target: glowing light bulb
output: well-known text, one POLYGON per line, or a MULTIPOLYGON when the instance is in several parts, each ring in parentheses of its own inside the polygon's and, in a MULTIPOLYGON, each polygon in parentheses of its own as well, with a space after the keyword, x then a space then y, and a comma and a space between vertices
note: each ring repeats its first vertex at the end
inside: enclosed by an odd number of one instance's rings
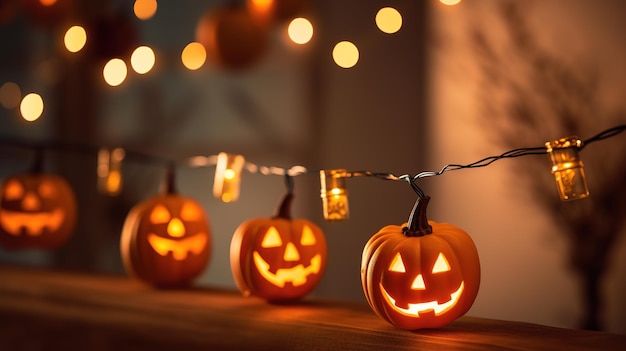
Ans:
POLYGON ((133 8, 135 15, 138 19, 145 20, 149 19, 156 13, 158 5, 156 0, 136 0, 133 8))
POLYGON ((121 84, 126 79, 127 73, 127 68, 126 63, 122 60, 118 58, 114 58, 107 62, 103 70, 103 75, 105 82, 111 86, 117 86, 121 84))
POLYGON ((20 111, 22 116, 24 120, 31 122, 37 120, 42 115, 44 108, 44 102, 42 98, 39 94, 35 93, 30 93, 23 97, 20 107, 20 111))
POLYGON ((555 178, 559 195, 562 200, 573 200, 587 198, 589 195, 584 172, 583 163, 579 158, 579 149, 582 143, 577 137, 572 136, 545 143, 553 165, 551 171, 555 178))
POLYGON ((380 8, 375 18, 376 25, 382 32, 386 33, 391 34, 395 33, 399 31, 402 25, 402 17, 400 13, 395 9, 390 7, 380 8))
POLYGON ((333 50, 332 55, 334 60, 337 65, 343 68, 350 68, 356 65, 359 59, 359 53, 358 49, 354 43, 347 41, 343 41, 336 44, 333 50))
POLYGON ((445 5, 452 6, 459 4, 462 1, 460 0, 440 0, 441 3, 445 5))
POLYGON ((76 25, 69 28, 66 32, 64 38, 64 44, 66 48, 69 52, 75 53, 83 49, 86 43, 87 35, 85 29, 80 26, 76 25))
POLYGON ((245 158, 242 155, 230 154, 223 152, 218 154, 215 175, 213 191, 214 196, 224 202, 232 202, 237 200, 239 196, 241 175, 242 168, 245 162, 245 158))
POLYGON ((349 212, 347 192, 345 181, 346 175, 346 170, 342 169, 338 169, 334 170, 321 170, 320 173, 321 196, 322 200, 324 220, 333 221, 346 220, 349 216, 349 212))
POLYGON ((122 162, 125 157, 125 152, 123 148, 116 148, 112 149, 105 148, 101 148, 98 153, 98 160, 97 173, 98 179, 97 183, 99 191, 104 194, 112 196, 118 195, 121 191, 122 187, 122 179, 121 166, 122 162))
POLYGON ((146 46, 140 46, 134 50, 131 56, 131 66, 136 73, 140 74, 144 74, 150 71, 153 67, 155 63, 155 56, 154 52, 150 47, 146 46))
POLYGON ((304 18, 296 18, 291 21, 288 27, 288 33, 289 37, 294 43, 299 44, 304 44, 308 43, 311 39, 313 35, 313 27, 310 21, 304 18))
POLYGON ((187 69, 192 70, 196 70, 203 66, 206 60, 206 50, 203 45, 197 42, 192 42, 187 45, 183 50, 181 55, 181 59, 183 64, 187 69))

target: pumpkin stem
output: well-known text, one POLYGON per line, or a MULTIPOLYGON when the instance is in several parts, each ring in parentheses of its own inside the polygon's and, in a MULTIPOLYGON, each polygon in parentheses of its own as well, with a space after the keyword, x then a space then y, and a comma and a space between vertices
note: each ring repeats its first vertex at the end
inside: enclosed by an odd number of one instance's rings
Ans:
POLYGON ((44 156, 43 155, 43 148, 39 147, 38 146, 35 150, 35 154, 31 171, 36 174, 41 174, 43 171, 44 156))
POLYGON ((166 175, 165 186, 165 193, 168 194, 176 194, 177 192, 175 183, 175 179, 176 167, 174 162, 170 162, 168 166, 166 175))
POLYGON ((293 199, 294 196, 292 192, 288 192, 285 196, 281 202, 276 214, 273 218, 279 218, 284 219, 291 220, 291 203, 293 199))
POLYGON ((418 198, 412 210, 408 220, 408 226, 402 229, 404 236, 423 236, 432 233, 432 226, 428 222, 426 214, 427 206, 430 199, 430 196, 425 195, 418 198))

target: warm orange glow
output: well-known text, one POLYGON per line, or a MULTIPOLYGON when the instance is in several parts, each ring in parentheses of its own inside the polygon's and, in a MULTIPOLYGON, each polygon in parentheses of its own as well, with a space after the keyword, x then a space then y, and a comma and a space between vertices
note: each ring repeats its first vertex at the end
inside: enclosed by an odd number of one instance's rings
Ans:
POLYGON ((118 86, 123 83, 126 78, 127 74, 127 67, 125 62, 119 58, 115 58, 110 60, 105 66, 103 70, 103 75, 105 82, 111 86, 118 86))
POLYGON ((460 0, 440 0, 440 1, 442 4, 451 6, 459 4, 462 1, 460 0))
POLYGON ((439 253, 438 257, 433 267, 432 272, 433 274, 445 272, 450 271, 450 266, 446 258, 443 254, 444 253, 439 253))
POLYGON ((150 214, 150 222, 153 224, 162 224, 167 223, 170 221, 171 217, 169 210, 164 206, 159 204, 155 206, 152 210, 150 214))
POLYGON ((297 249, 293 243, 289 242, 286 246, 285 251, 283 256, 283 260, 287 262, 292 261, 299 261, 300 257, 299 253, 297 249))
POLYGON ((168 224, 167 229, 167 234, 173 237, 179 238, 185 235, 185 227, 182 221, 178 218, 173 218, 168 224))
POLYGON ((405 273, 406 269, 400 253, 396 253, 396 254, 390 265, 389 270, 390 271, 394 272, 405 273))
POLYGON ((263 248, 267 248, 278 247, 282 246, 282 241, 280 237, 280 235, 277 230, 277 229, 273 226, 268 229, 262 241, 261 245, 263 248))
POLYGON ((347 41, 343 41, 336 44, 333 50, 332 55, 334 60, 337 65, 343 68, 351 68, 355 66, 359 59, 359 53, 358 49, 354 43, 347 41))
POLYGON ((58 0, 39 0, 40 4, 42 4, 44 6, 50 6, 54 5, 57 1, 58 0))
POLYGON ((41 117, 44 109, 44 102, 40 95, 36 93, 28 93, 22 100, 20 107, 20 111, 23 119, 27 121, 34 121, 41 117))
POLYGON ((320 170, 320 176, 321 194, 324 219, 329 221, 342 220, 348 219, 349 215, 348 199, 345 181, 345 170, 340 169, 338 170, 320 170))
POLYGON ((154 16, 157 10, 158 5, 156 0, 136 0, 134 4, 134 11, 135 15, 138 19, 145 20, 149 19, 154 16))
POLYGON ((181 55, 181 59, 183 64, 187 69, 192 70, 196 70, 203 66, 206 60, 206 50, 203 45, 197 42, 192 42, 187 45, 183 50, 181 55))
POLYGON ((386 7, 379 10, 375 18, 376 26, 382 31, 389 34, 395 33, 399 31, 402 25, 402 17, 400 13, 395 9, 390 7, 386 7))
POLYGON ((197 255, 203 252, 207 246, 208 238, 207 233, 199 233, 181 240, 175 240, 166 238, 153 234, 148 235, 148 242, 155 252, 162 256, 167 256, 171 251, 173 259, 178 261, 185 260, 190 252, 197 255))
POLYGON ((203 219, 204 215, 202 211, 195 203, 191 202, 185 202, 182 207, 181 212, 180 210, 181 215, 181 219, 184 221, 198 221, 203 219))
POLYGON ((240 155, 230 154, 222 152, 223 153, 218 154, 214 180, 213 193, 215 197, 220 199, 224 202, 230 202, 235 201, 239 198, 241 175, 242 169, 246 159, 240 155))
POLYGON ((74 53, 82 50, 86 43, 87 35, 85 29, 80 26, 76 25, 69 28, 66 32, 64 38, 64 42, 66 49, 70 52, 74 53))
POLYGON ((304 246, 308 246, 315 245, 317 241, 314 234, 312 229, 308 225, 304 225, 303 231, 300 243, 304 246))
POLYGON ((150 71, 153 67, 155 63, 155 56, 154 52, 150 47, 146 46, 140 46, 134 50, 131 56, 131 65, 133 70, 139 74, 144 74, 150 71))
POLYGON ((425 290, 426 288, 424 280, 422 274, 418 274, 416 278, 414 280, 411 285, 411 289, 416 290, 425 290))
POLYGON ((5 82, 0 88, 0 102, 5 108, 10 109, 17 107, 20 103, 21 95, 21 91, 19 87, 16 83, 10 82, 5 82))
MULTIPOLYGON (((414 317, 419 316, 420 313, 425 312, 431 313, 432 311, 437 317, 445 313, 457 304, 458 301, 464 290, 464 284, 462 281, 459 288, 450 294, 450 299, 446 302, 440 303, 436 300, 416 303, 408 303, 406 308, 397 306, 396 301, 386 290, 380 283, 380 288, 383 297, 387 304, 394 310, 404 315, 414 317)), ((416 287, 420 286, 420 282, 414 282, 416 287)), ((423 277, 422 279, 422 285, 423 283, 423 277)))
POLYGON ((554 176, 559 194, 561 200, 573 200, 585 198, 589 196, 589 192, 586 181, 583 162, 580 160, 578 151, 582 144, 581 140, 574 136, 563 138, 550 142, 546 143, 547 150, 550 156, 553 165, 551 171, 554 176))
POLYGON ((98 185, 99 191, 108 195, 115 196, 121 192, 122 184, 121 162, 122 162, 125 156, 125 152, 123 148, 116 148, 112 150, 105 148, 101 148, 98 153, 98 163, 97 167, 98 185))
POLYGON ((276 274, 271 272, 269 263, 266 262, 257 251, 253 251, 253 260, 258 272, 270 283, 278 287, 285 287, 286 282, 290 282, 295 287, 300 286, 305 284, 309 275, 319 273, 321 268, 322 258, 320 254, 315 255, 310 261, 310 265, 306 267, 302 264, 299 264, 291 268, 280 268, 276 270, 276 274))
POLYGON ((313 35, 313 27, 310 21, 304 18, 296 18, 291 21, 288 27, 288 33, 289 37, 294 43, 299 44, 304 44, 308 43, 311 39, 313 35))

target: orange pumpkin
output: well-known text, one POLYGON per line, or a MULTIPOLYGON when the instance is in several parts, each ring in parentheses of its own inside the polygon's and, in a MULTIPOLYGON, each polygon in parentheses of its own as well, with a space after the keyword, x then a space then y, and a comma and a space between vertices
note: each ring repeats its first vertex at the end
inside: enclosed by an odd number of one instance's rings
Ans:
POLYGON ((211 253, 211 234, 207 217, 199 203, 191 199, 171 192, 155 196, 135 206, 129 213, 125 221, 122 232, 120 245, 123 262, 127 272, 132 276, 158 287, 171 287, 187 285, 205 269, 211 253))
POLYGON ((207 59, 219 67, 234 70, 239 70, 247 68, 258 61, 266 50, 268 39, 268 29, 255 20, 245 7, 226 4, 207 12, 198 22, 195 39, 205 47, 207 54, 207 59))
POLYGON ((272 218, 257 218, 246 221, 239 226, 233 236, 230 248, 230 257, 231 269, 235 282, 244 296, 254 295, 270 301, 286 301, 300 299, 312 291, 320 280, 326 265, 327 257, 326 241, 322 230, 312 222, 304 219, 291 219, 289 208, 293 197, 290 192, 283 200, 276 216, 272 218))
POLYGON ((426 196, 417 201, 408 222, 401 226, 389 225, 383 228, 368 240, 363 252, 361 270, 362 287, 367 300, 373 310, 382 318, 399 328, 411 330, 426 328, 437 328, 447 325, 466 313, 472 305, 478 292, 480 281, 480 267, 477 249, 472 240, 466 232, 450 224, 428 221, 426 217, 426 208, 430 198, 426 196))
POLYGON ((59 176, 37 172, 14 175, 6 178, 1 187, 0 212, 0 244, 7 249, 23 249, 34 248, 51 249, 60 247, 69 239, 75 227, 77 212, 76 200, 73 190, 67 182, 59 176))

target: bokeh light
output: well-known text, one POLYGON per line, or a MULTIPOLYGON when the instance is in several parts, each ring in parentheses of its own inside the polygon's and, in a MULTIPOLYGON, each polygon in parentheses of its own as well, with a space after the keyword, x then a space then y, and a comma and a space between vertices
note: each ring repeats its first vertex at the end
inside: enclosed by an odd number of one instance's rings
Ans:
POLYGON ((158 5, 156 0, 136 0, 134 4, 134 13, 137 18, 143 20, 149 19, 154 16, 157 10, 158 5))
POLYGON ((292 20, 288 27, 288 33, 289 37, 294 43, 299 44, 304 44, 308 43, 311 39, 313 35, 313 27, 310 21, 305 18, 298 17, 292 20))
POLYGON ((45 6, 50 6, 54 5, 57 1, 58 0, 39 0, 40 4, 44 5, 45 6))
POLYGON ((42 98, 39 94, 35 93, 28 93, 22 100, 20 107, 20 112, 24 120, 29 121, 34 121, 38 119, 42 115, 44 108, 44 103, 42 98))
POLYGON ((356 65, 359 59, 359 53, 358 49, 354 43, 347 41, 343 41, 336 44, 333 50, 332 55, 334 60, 337 65, 343 68, 350 68, 356 65))
POLYGON ((80 51, 86 44, 87 36, 85 29, 82 27, 77 25, 69 28, 66 32, 64 38, 64 43, 67 50, 73 53, 80 51))
POLYGON ((442 4, 451 6, 459 4, 462 1, 460 0, 440 0, 440 1, 442 4))
POLYGON ((150 47, 146 46, 140 46, 134 50, 131 56, 131 66, 136 73, 140 74, 144 74, 150 71, 154 67, 155 61, 155 56, 154 52, 150 47))
POLYGON ((0 104, 7 109, 11 109, 16 107, 19 105, 21 97, 21 90, 17 84, 13 82, 5 82, 0 88, 0 104))
POLYGON ((107 62, 103 70, 103 75, 105 82, 111 86, 117 86, 121 84, 126 79, 127 73, 127 67, 124 61, 118 58, 114 58, 107 62))
POLYGON ((206 51, 203 45, 197 42, 191 42, 184 48, 181 55, 181 59, 183 64, 187 69, 192 70, 196 70, 203 66, 206 60, 206 51))
POLYGON ((399 31, 402 25, 402 17, 400 13, 395 9, 390 7, 386 7, 380 9, 376 15, 375 20, 377 27, 383 32, 390 34, 397 33, 395 32, 399 31))

